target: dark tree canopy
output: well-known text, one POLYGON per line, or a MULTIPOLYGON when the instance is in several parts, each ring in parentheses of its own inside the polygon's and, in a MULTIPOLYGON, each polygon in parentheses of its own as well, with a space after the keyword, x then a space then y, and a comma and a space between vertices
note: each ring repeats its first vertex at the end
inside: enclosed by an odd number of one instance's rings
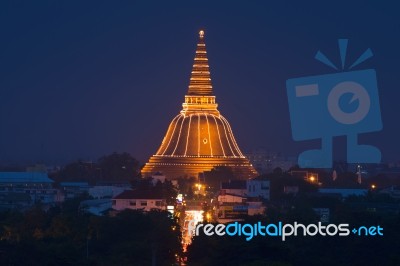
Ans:
POLYGON ((70 181, 86 181, 90 183, 95 183, 99 181, 131 181, 139 175, 140 169, 139 162, 128 153, 124 152, 125 153, 113 153, 99 158, 98 162, 85 162, 80 160, 68 164, 57 173, 53 174, 51 177, 57 181, 61 182, 70 181))
POLYGON ((152 211, 147 213, 140 211, 126 210, 114 216, 93 216, 78 212, 79 201, 72 200, 59 207, 53 208, 46 212, 39 207, 34 208, 24 213, 13 211, 0 212, 0 265, 151 265, 153 261, 158 265, 172 265, 176 259, 175 254, 181 254, 181 239, 179 225, 166 211, 152 211))
POLYGON ((101 170, 101 178, 105 180, 131 180, 136 177, 137 177, 140 171, 140 167, 139 162, 128 153, 124 152, 125 153, 114 153, 110 155, 101 157, 98 161, 98 166, 101 170))
POLYGON ((211 171, 205 172, 204 171, 205 183, 208 185, 212 187, 217 189, 220 187, 220 183, 223 182, 227 182, 231 180, 237 179, 237 177, 230 167, 222 166, 216 166, 218 167, 214 167, 211 171))

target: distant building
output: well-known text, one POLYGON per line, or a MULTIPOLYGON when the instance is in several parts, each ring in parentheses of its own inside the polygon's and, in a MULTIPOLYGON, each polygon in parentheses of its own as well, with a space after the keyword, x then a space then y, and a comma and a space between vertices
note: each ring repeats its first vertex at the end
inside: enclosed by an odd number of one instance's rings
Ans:
POLYGON ((218 202, 217 207, 215 211, 215 216, 217 217, 217 221, 221 223, 234 221, 241 220, 248 215, 248 207, 246 203, 247 198, 243 196, 230 194, 222 194, 218 196, 218 202))
POLYGON ((89 186, 88 182, 61 182, 60 185, 65 194, 65 198, 68 199, 76 198, 77 197, 89 192, 89 190, 90 186, 89 186))
POLYGON ((54 181, 49 178, 46 172, 0 172, 0 205, 6 208, 19 208, 28 207, 39 202, 45 205, 50 205, 64 201, 64 196, 61 191, 53 187, 54 181))
POLYGON ((391 186, 380 190, 379 193, 382 194, 386 194, 393 198, 398 199, 400 199, 400 186, 391 186))
POLYGON ((252 179, 248 180, 233 180, 229 182, 225 182, 221 183, 221 188, 220 193, 217 198, 217 203, 216 214, 218 222, 227 222, 237 220, 241 220, 243 216, 261 214, 265 213, 265 207, 262 200, 269 200, 270 196, 270 184, 268 180, 252 179))
POLYGON ((112 198, 112 208, 118 211, 126 209, 141 210, 147 211, 156 210, 166 210, 167 205, 166 203, 166 199, 163 197, 161 192, 154 190, 126 190, 120 194, 112 198))
POLYGON ((220 195, 227 194, 249 197, 259 197, 268 201, 270 197, 270 183, 268 180, 254 179, 247 180, 232 180, 228 182, 222 182, 221 185, 220 195))
POLYGON ((337 194, 341 196, 342 198, 346 198, 350 196, 364 196, 367 194, 368 190, 369 189, 356 189, 338 188, 321 188, 317 190, 319 191, 318 192, 322 194, 337 194))
POLYGON ((51 184, 55 182, 49 178, 46 172, 0 172, 0 186, 3 187, 18 186, 18 187, 31 185, 29 186, 40 186, 44 187, 47 186, 51 186, 51 184))
POLYGON ((258 214, 263 214, 265 210, 265 207, 263 203, 259 198, 255 198, 237 195, 229 194, 223 194, 218 196, 218 204, 216 210, 216 217, 219 222, 227 222, 237 220, 241 220, 245 216, 250 216, 258 214))
POLYGON ((238 195, 225 193, 223 194, 218 195, 218 202, 222 204, 227 203, 245 203, 247 199, 245 196, 238 195))
POLYGON ((270 196, 270 181, 266 180, 252 179, 248 180, 246 180, 247 189, 246 194, 248 197, 262 197, 260 198, 265 199, 269 200, 270 196))
POLYGON ((241 196, 245 196, 247 192, 246 180, 231 180, 228 182, 223 182, 221 183, 221 187, 220 194, 222 195, 227 194, 241 196))

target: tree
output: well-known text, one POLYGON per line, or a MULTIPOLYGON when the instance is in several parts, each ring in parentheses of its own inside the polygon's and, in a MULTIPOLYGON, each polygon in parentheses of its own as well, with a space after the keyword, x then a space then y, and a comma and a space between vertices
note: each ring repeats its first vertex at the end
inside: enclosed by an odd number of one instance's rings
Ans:
POLYGON ((128 153, 124 152, 124 153, 114 153, 113 154, 106 156, 101 157, 98 161, 98 168, 101 172, 101 179, 109 181, 113 180, 124 181, 130 181, 134 178, 138 176, 140 172, 139 162, 128 153))
POLYGON ((231 180, 237 179, 237 177, 230 167, 222 166, 216 166, 218 167, 214 167, 211 171, 204 172, 205 179, 205 183, 209 186, 213 187, 215 189, 219 189, 220 187, 220 183, 223 182, 227 182, 231 180))
POLYGON ((20 213, 13 211, 0 212, 0 265, 7 265, 150 265, 153 259, 159 265, 172 265, 176 260, 175 254, 181 254, 181 238, 179 224, 167 211, 156 211, 146 212, 129 210, 121 212, 115 216, 94 216, 78 212, 78 208, 63 207, 45 212, 37 207, 25 213, 20 213))
POLYGON ((98 174, 96 171, 96 167, 95 163, 91 162, 85 162, 78 160, 79 161, 72 162, 63 167, 58 173, 52 174, 51 179, 52 177, 55 181, 62 182, 69 182, 84 181, 91 182, 96 180, 98 176, 98 174))

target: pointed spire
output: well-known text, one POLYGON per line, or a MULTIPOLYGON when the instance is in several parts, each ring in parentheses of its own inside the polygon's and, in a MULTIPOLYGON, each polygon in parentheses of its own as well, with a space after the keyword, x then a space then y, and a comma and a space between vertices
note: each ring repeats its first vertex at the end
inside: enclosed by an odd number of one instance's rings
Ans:
POLYGON ((204 31, 200 29, 199 36, 199 42, 198 42, 192 70, 191 75, 190 82, 188 90, 188 95, 192 95, 209 96, 213 95, 213 93, 208 62, 207 54, 204 39, 204 31))

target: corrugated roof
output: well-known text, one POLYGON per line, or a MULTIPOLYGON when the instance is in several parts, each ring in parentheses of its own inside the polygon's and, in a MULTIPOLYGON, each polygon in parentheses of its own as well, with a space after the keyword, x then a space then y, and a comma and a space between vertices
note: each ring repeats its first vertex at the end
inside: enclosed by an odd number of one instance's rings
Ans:
POLYGON ((114 199, 163 199, 162 192, 157 190, 126 190, 121 193, 113 198, 114 199))
POLYGON ((47 173, 37 172, 0 172, 0 183, 52 183, 55 182, 48 177, 47 173))

